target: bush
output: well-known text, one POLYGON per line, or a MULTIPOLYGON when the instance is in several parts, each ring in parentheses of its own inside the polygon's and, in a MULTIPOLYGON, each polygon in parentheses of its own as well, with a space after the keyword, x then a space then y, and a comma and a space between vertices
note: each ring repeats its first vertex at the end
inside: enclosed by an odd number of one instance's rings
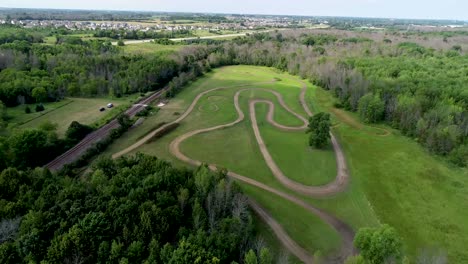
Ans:
POLYGON ((29 106, 26 106, 25 111, 26 114, 30 114, 31 112, 31 110, 29 106))
POLYGON ((385 106, 384 102, 382 101, 378 95, 374 95, 370 93, 362 97, 359 101, 358 107, 358 111, 360 115, 364 122, 369 123, 375 123, 382 120, 384 116, 385 106))
MULTIPOLYGON (((356 235, 354 239, 354 245, 359 250, 361 255, 367 263, 374 264, 386 263, 392 261, 400 262, 402 258, 402 254, 401 250, 402 246, 402 242, 395 229, 385 224, 378 228, 361 228, 356 235)), ((361 262, 353 262, 357 264, 361 262)))
POLYGON ((93 131, 93 130, 94 129, 89 126, 81 124, 77 121, 73 121, 68 128, 66 132, 66 138, 73 142, 77 142, 84 138, 87 135, 93 131))
POLYGON ((121 40, 120 39, 117 43, 118 46, 125 46, 125 43, 121 40))
POLYGON ((456 148, 451 152, 449 157, 450 161, 459 166, 466 167, 468 167, 468 145, 462 145, 457 148, 456 148))
POLYGON ((43 104, 38 104, 37 106, 36 104, 35 110, 36 112, 40 112, 45 110, 45 106, 44 108, 43 104))

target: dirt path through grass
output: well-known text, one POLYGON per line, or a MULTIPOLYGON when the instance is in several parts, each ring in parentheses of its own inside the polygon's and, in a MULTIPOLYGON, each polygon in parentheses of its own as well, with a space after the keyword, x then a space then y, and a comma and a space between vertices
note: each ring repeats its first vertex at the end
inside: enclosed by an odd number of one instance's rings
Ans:
MULTIPOLYGON (((273 116, 275 108, 275 104, 267 100, 251 100, 249 104, 249 111, 255 136, 263 156, 268 166, 278 180, 288 188, 296 192, 315 197, 323 197, 337 194, 345 189, 350 179, 342 149, 335 137, 331 133, 331 140, 335 152, 337 164, 337 176, 333 182, 322 186, 307 186, 292 180, 285 176, 272 158, 260 134, 256 118, 255 105, 261 103, 269 104, 269 110, 267 114, 267 122, 279 129, 290 131, 307 129, 308 120, 290 109, 285 103, 281 94, 272 90, 260 88, 246 88, 237 91, 234 97, 234 105, 239 117, 233 122, 212 127, 188 132, 176 138, 170 143, 169 150, 178 159, 195 166, 200 166, 203 162, 192 159, 181 152, 180 144, 187 139, 195 135, 234 126, 245 119, 245 115, 239 106, 239 97, 242 92, 253 89, 270 92, 275 95, 281 107, 302 121, 303 125, 296 127, 283 126, 274 121, 273 116)), ((331 262, 341 263, 349 256, 355 253, 353 245, 354 232, 351 227, 334 216, 305 202, 294 196, 280 191, 247 177, 229 171, 227 176, 262 189, 297 204, 324 221, 334 228, 341 235, 342 243, 339 255, 327 260, 331 262)), ((251 206, 255 211, 272 229, 280 241, 288 250, 305 263, 313 263, 313 257, 304 249, 297 244, 272 217, 259 205, 252 201, 251 206)), ((192 112, 199 100, 205 95, 211 92, 234 87, 220 87, 205 91, 197 95, 187 110, 176 120, 168 125, 182 121, 192 112)), ((165 127, 164 126, 149 134, 141 140, 128 148, 114 155, 114 158, 124 155, 144 144, 156 133, 165 127)), ((304 83, 299 99, 306 113, 311 117, 312 113, 305 100, 306 87, 304 83)), ((219 170, 215 164, 208 167, 214 171, 219 170)), ((236 87, 252 86, 256 84, 236 86, 236 87)))

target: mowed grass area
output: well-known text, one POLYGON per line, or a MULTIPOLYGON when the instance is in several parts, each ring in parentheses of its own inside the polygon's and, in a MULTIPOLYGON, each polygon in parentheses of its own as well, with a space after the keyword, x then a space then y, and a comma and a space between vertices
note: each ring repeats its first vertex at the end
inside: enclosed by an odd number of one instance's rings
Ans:
POLYGON ((90 125, 101 125, 101 120, 106 120, 116 116, 123 111, 139 98, 138 94, 120 98, 67 98, 59 102, 45 103, 45 111, 41 112, 35 112, 35 105, 28 105, 33 112, 29 114, 24 113, 27 105, 22 105, 12 108, 7 108, 7 114, 10 119, 8 120, 10 129, 23 129, 36 128, 46 122, 51 122, 57 124, 57 132, 60 136, 64 136, 68 127, 73 121, 77 121, 83 124, 90 125), (114 107, 110 109, 105 106, 109 103, 113 103, 114 107), (105 107, 106 111, 102 112, 98 111, 101 107, 105 107))
MULTIPOLYGON (((381 136, 381 130, 372 128, 360 129, 352 124, 359 121, 355 114, 339 110, 339 115, 334 114, 334 119, 342 124, 335 129, 346 152, 347 159, 353 177, 361 182, 361 187, 382 223, 387 223, 395 227, 404 240, 407 252, 410 256, 414 256, 424 249, 434 252, 440 250, 447 253, 450 263, 468 263, 468 252, 466 248, 468 240, 468 170, 455 167, 447 163, 443 160, 430 154, 416 142, 385 126, 378 126, 392 132, 389 136, 381 136)), ((329 93, 321 89, 317 89, 314 102, 316 107, 334 113, 338 111, 332 107, 334 100, 329 93)))
MULTIPOLYGON (((234 121, 237 117, 232 99, 236 91, 248 88, 263 88, 277 91, 282 94, 288 106, 297 113, 306 116, 298 98, 302 85, 297 78, 267 68, 244 66, 236 66, 218 69, 190 85, 152 117, 148 118, 142 126, 134 129, 111 146, 107 154, 112 154, 128 146, 149 132, 154 125, 163 121, 167 122, 178 118, 177 112, 182 114, 198 93, 217 87, 232 87, 227 89, 211 92, 202 98, 192 113, 181 124, 176 130, 156 141, 145 145, 136 150, 171 161, 180 166, 186 165, 174 158, 168 151, 169 144, 177 136, 195 129, 209 127, 234 121), (251 84, 245 87, 233 87, 246 84, 251 84), (273 82, 273 78, 279 78, 281 81, 273 82)), ((277 98, 270 93, 257 89, 251 89, 241 93, 240 100, 242 110, 246 113, 246 119, 236 126, 193 137, 182 144, 182 151, 189 156, 209 163, 213 163, 254 179, 286 192, 292 193, 281 185, 273 176, 264 162, 252 132, 248 110, 248 102, 251 98, 268 99, 277 102, 277 98)), ((288 176, 297 181, 312 184, 320 184, 330 182, 336 174, 334 154, 330 149, 318 152, 309 150, 307 146, 307 135, 303 132, 288 132, 278 131, 266 123, 265 118, 266 108, 264 104, 259 104, 257 109, 262 135, 274 154, 276 160, 285 173, 298 172, 288 176), (278 154, 276 148, 287 148, 278 154), (294 159, 300 155, 299 161, 294 159)), ((247 190, 247 186, 242 185, 248 193, 266 207, 277 205, 271 212, 284 227, 289 234, 302 246, 314 254, 317 250, 325 254, 330 254, 339 248, 339 239, 337 233, 316 217, 299 207, 291 207, 289 202, 256 189, 247 190), (295 221, 296 214, 299 221, 295 221)), ((362 206, 364 211, 369 212, 368 202, 364 197, 357 195, 354 199, 342 201, 338 203, 353 222, 353 226, 359 227, 370 222, 375 225, 377 222, 371 213, 362 214, 357 208, 362 206)), ((292 126, 302 125, 301 121, 280 107, 277 107, 274 116, 276 122, 292 126)))
POLYGON ((132 54, 150 54, 161 55, 170 54, 177 51, 183 47, 183 45, 164 45, 148 42, 146 43, 131 44, 121 47, 121 49, 125 52, 123 53, 132 54))
MULTIPOLYGON (((314 111, 322 110, 332 113, 333 123, 338 125, 333 129, 345 151, 351 175, 350 187, 344 192, 326 199, 315 199, 297 195, 310 203, 336 215, 355 229, 387 223, 395 227, 404 240, 406 252, 413 260, 422 249, 440 249, 448 254, 450 263, 468 263, 468 253, 465 246, 468 242, 468 171, 450 166, 444 161, 429 154, 416 142, 383 125, 372 127, 364 125, 355 114, 333 108, 334 99, 329 93, 308 83, 307 99, 314 111)), ((268 68, 245 66, 232 66, 218 69, 188 86, 156 115, 149 117, 144 124, 128 133, 112 145, 108 154, 114 153, 128 146, 147 133, 159 122, 175 120, 179 113, 183 113, 198 93, 215 87, 248 84, 252 87, 262 87, 276 90, 284 95, 286 102, 291 109, 305 116, 298 99, 301 84, 300 79, 268 68), (271 83, 272 78, 281 78, 277 83, 271 83)), ((291 193, 275 179, 263 161, 251 128, 250 117, 246 114, 246 119, 236 126, 193 137, 182 144, 182 151, 192 158, 219 165, 267 184, 279 190, 291 193)), ((265 122, 266 105, 258 105, 256 109, 262 136, 275 160, 286 175, 297 181, 318 184, 329 181, 335 172, 331 150, 317 151, 300 145, 308 141, 305 134, 278 131, 265 122)), ((171 156, 168 150, 169 143, 176 137, 189 131, 230 122, 237 118, 232 98, 238 87, 211 93, 201 99, 196 109, 176 130, 156 141, 145 145, 137 150, 171 161, 180 166, 186 165, 171 156)), ((308 213, 300 210, 270 210, 269 206, 284 208, 289 206, 283 200, 249 186, 242 185, 246 193, 255 198, 272 213, 292 237, 304 247, 313 250, 328 251, 335 242, 333 232, 322 230, 321 239, 312 238, 300 229, 304 222, 296 221, 308 213)), ((268 93, 257 91, 248 91, 241 94, 241 108, 248 114, 248 98, 267 98, 275 102, 275 98, 268 93)), ((279 107, 274 119, 289 126, 301 123, 279 107)), ((308 226, 316 231, 323 227, 311 216, 308 226)))

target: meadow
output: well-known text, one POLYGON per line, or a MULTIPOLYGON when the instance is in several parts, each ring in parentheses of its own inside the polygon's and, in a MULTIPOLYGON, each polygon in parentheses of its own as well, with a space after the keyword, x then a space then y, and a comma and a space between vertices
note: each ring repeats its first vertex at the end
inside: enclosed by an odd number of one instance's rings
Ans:
MULTIPOLYGON (((463 246, 468 243, 468 239, 464 234, 468 234, 468 173, 466 169, 456 168, 427 152, 417 143, 391 128, 381 125, 370 127, 363 124, 356 115, 333 107, 335 100, 329 93, 298 78, 269 68, 246 66, 233 66, 217 69, 189 85, 156 114, 149 116, 143 124, 127 133, 110 147, 105 154, 110 155, 128 147, 154 129, 157 124, 174 120, 185 111, 198 93, 217 87, 233 87, 210 93, 201 98, 194 111, 182 121, 177 129, 164 137, 144 145, 135 151, 154 155, 173 162, 179 166, 187 166, 169 153, 169 145, 176 137, 190 131, 231 122, 237 118, 232 99, 236 91, 247 88, 264 88, 279 92, 292 110, 306 117, 298 99, 304 81, 308 88, 306 98, 313 111, 326 111, 332 114, 335 134, 344 148, 351 177, 351 182, 345 191, 328 198, 311 198, 292 192, 275 179, 264 161, 252 131, 248 110, 248 102, 251 98, 272 100, 276 105, 276 99, 269 93, 255 89, 251 89, 240 94, 240 105, 247 118, 235 126, 192 137, 182 143, 181 150, 189 157, 222 167, 264 183, 271 187, 293 195, 336 216, 357 230, 362 227, 371 226, 387 223, 395 227, 403 239, 406 254, 413 259, 424 249, 436 249, 447 255, 450 261, 456 263, 468 261, 468 255, 463 246)), ((303 132, 287 132, 278 130, 266 122, 266 106, 262 104, 255 107, 260 131, 273 158, 286 175, 295 181, 308 185, 320 185, 331 181, 336 175, 335 159, 331 148, 320 150, 312 149, 307 146, 307 135, 303 132)), ((246 194, 260 203, 283 227, 296 242, 312 254, 319 252, 324 255, 333 255, 339 247, 340 239, 336 231, 315 216, 279 197, 243 183, 239 183, 246 194)), ((273 119, 279 123, 292 126, 301 124, 298 120, 280 107, 276 107, 273 119)))
POLYGON ((146 42, 146 43, 131 44, 123 47, 121 47, 124 53, 133 55, 137 54, 146 54, 159 55, 159 56, 172 53, 177 51, 183 47, 182 45, 163 45, 154 43, 150 43, 146 42))
POLYGON ((21 129, 38 128, 42 123, 50 122, 57 125, 57 132, 59 136, 64 136, 68 127, 74 120, 80 123, 97 127, 121 113, 137 100, 139 95, 138 94, 120 98, 67 98, 58 102, 44 103, 45 110, 41 112, 35 112, 35 105, 22 105, 6 109, 9 120, 9 129, 21 129), (110 109, 105 106, 109 103, 113 103, 114 107, 110 109), (32 110, 30 114, 25 113, 26 106, 32 110), (100 112, 100 107, 105 107, 106 111, 100 112))

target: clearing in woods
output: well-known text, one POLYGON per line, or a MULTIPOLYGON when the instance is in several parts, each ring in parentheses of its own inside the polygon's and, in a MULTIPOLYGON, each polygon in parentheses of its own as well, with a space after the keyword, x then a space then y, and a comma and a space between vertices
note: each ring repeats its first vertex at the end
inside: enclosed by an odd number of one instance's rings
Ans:
POLYGON ((188 86, 155 115, 148 117, 143 124, 125 135, 109 148, 108 154, 141 152, 154 155, 183 166, 202 162, 228 169, 231 177, 237 179, 244 190, 260 207, 263 211, 256 210, 261 218, 273 220, 284 230, 275 230, 275 223, 269 221, 270 227, 282 238, 281 242, 301 260, 308 259, 318 251, 327 258, 342 257, 349 253, 350 229, 387 223, 393 225, 404 239, 407 254, 413 258, 424 247, 437 248, 446 251, 451 261, 467 261, 467 253, 459 246, 467 244, 468 223, 462 219, 468 219, 468 210, 460 210, 460 206, 467 206, 467 171, 453 168, 428 154, 414 142, 385 127, 368 127, 360 123, 354 114, 333 109, 333 98, 326 92, 295 77, 269 68, 248 66, 233 66, 218 69, 188 86), (333 123, 338 124, 333 130, 344 150, 350 178, 343 182, 339 180, 341 170, 337 169, 337 158, 332 147, 320 151, 307 147, 307 136, 301 127, 308 116, 307 107, 315 111, 322 110, 332 113, 333 123), (161 122, 170 123, 178 118, 180 127, 156 141, 140 143, 161 122), (323 195, 311 186, 323 186, 332 183, 338 183, 323 195), (282 179, 266 160, 272 160, 286 179, 282 179), (300 92, 305 92, 304 100, 308 106, 301 105, 300 92), (272 118, 268 118, 268 111, 274 108, 272 118), (292 239, 295 243, 289 243, 285 237, 292 239), (255 104, 251 100, 261 100, 255 104), (259 136, 264 144, 259 144, 259 136), (430 196, 431 203, 425 201, 430 196), (132 146, 128 151, 120 152, 132 146))
POLYGON ((9 121, 11 128, 25 129, 36 128, 45 122, 51 122, 57 124, 57 132, 60 136, 64 136, 65 132, 72 121, 77 121, 83 124, 90 125, 102 125, 106 120, 111 119, 129 107, 134 102, 138 100, 139 94, 127 96, 120 98, 67 98, 58 102, 48 103, 44 103, 45 110, 41 112, 35 112, 35 104, 30 105, 22 105, 12 108, 8 108, 7 113, 10 119, 9 121), (25 113, 25 108, 29 106, 32 112, 28 114, 25 113), (113 103, 114 107, 110 109, 105 106, 109 103, 113 103), (102 106, 107 110, 101 112, 99 111, 102 106))

